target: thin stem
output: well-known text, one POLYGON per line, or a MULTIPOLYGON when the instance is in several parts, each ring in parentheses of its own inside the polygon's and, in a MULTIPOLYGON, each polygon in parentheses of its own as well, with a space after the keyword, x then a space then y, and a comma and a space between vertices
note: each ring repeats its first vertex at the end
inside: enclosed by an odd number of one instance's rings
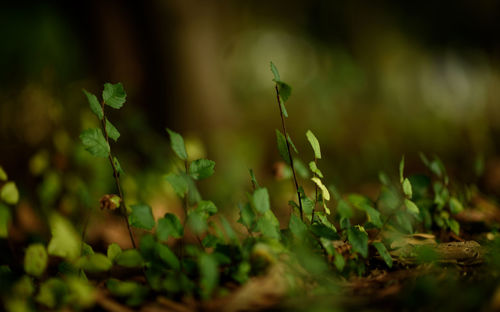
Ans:
POLYGON ((288 137, 285 124, 284 116, 282 108, 281 101, 279 93, 278 85, 275 85, 276 94, 277 96, 277 100, 280 112, 281 119, 283 132, 284 132, 287 149, 290 160, 290 163, 292 170, 294 181, 294 183, 298 199, 301 220, 303 221, 303 211, 299 189, 299 187, 295 170, 289 142, 288 141, 288 137))
MULTIPOLYGON (((119 193, 119 195, 122 201, 121 204, 121 213, 127 226, 128 231, 133 248, 136 248, 136 246, 132 231, 130 225, 128 221, 125 200, 121 187, 118 170, 115 165, 113 157, 110 149, 108 156, 113 172, 114 180, 115 178, 115 183, 119 193)), ((101 123, 102 129, 107 143, 109 146, 109 138, 106 129, 106 117, 104 113, 104 100, 102 103, 103 117, 101 123)))

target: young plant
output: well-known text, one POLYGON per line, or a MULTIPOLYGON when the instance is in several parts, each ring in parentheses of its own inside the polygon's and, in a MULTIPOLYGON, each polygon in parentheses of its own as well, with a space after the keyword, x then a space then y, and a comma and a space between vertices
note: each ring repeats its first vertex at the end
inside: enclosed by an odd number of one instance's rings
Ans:
POLYGON ((277 144, 280 155, 286 164, 290 165, 293 175, 294 184, 298 199, 298 202, 301 220, 303 220, 303 210, 298 181, 291 150, 291 146, 294 150, 296 154, 298 152, 291 138, 286 129, 285 118, 288 118, 288 114, 285 105, 285 103, 291 95, 291 87, 286 83, 281 80, 278 70, 272 62, 270 63, 272 74, 273 72, 274 77, 276 96, 281 118, 282 132, 277 129, 276 128, 277 144))
POLYGON ((116 142, 120 136, 120 134, 116 127, 110 122, 106 116, 105 111, 106 105, 114 109, 120 109, 126 101, 126 93, 121 83, 113 84, 105 82, 102 94, 102 100, 100 103, 95 95, 83 89, 83 91, 87 98, 91 110, 100 121, 101 128, 94 128, 85 130, 81 133, 80 138, 86 150, 94 156, 108 158, 112 169, 116 187, 118 191, 121 202, 119 206, 122 215, 126 224, 130 239, 133 247, 136 248, 136 244, 134 238, 127 215, 127 210, 125 200, 120 181, 120 175, 123 171, 117 158, 112 156, 109 139, 110 138, 116 142))

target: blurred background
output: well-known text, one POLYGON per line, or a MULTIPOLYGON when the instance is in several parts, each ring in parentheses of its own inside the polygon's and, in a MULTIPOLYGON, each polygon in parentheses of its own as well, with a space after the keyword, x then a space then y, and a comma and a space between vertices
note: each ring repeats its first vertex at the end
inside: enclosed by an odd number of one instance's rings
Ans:
MULTIPOLYGON (((299 156, 305 164, 314 158, 304 133, 311 128, 322 145, 323 157, 319 164, 329 184, 344 192, 355 190, 370 193, 382 170, 396 177, 398 161, 404 153, 409 172, 423 170, 417 153, 438 154, 454 178, 467 183, 477 183, 492 195, 500 193, 500 70, 500 2, 491 0, 465 1, 326 1, 206 1, 198 0, 144 1, 90 0, 86 1, 11 1, 0 4, 0 163, 19 187, 23 200, 18 208, 37 214, 55 208, 79 220, 82 209, 95 209, 102 194, 115 192, 108 160, 93 158, 83 150, 78 137, 81 130, 98 125, 90 111, 82 87, 99 95, 105 82, 122 82, 128 94, 128 101, 119 112, 108 109, 110 119, 123 135, 111 149, 119 157, 126 174, 123 181, 128 202, 146 201, 159 213, 177 200, 163 177, 174 166, 165 127, 184 134, 191 158, 207 157, 217 162, 215 176, 200 185, 204 197, 212 199, 222 210, 232 211, 250 188, 248 169, 253 168, 261 184, 286 191, 282 198, 294 198, 291 182, 276 180, 277 153, 274 130, 281 125, 269 64, 272 60, 279 69, 283 80, 293 87, 292 95, 288 103, 288 130, 299 150, 299 156)), ((25 226, 37 228, 34 219, 28 219, 25 226)), ((284 208, 287 201, 277 198, 284 208)))

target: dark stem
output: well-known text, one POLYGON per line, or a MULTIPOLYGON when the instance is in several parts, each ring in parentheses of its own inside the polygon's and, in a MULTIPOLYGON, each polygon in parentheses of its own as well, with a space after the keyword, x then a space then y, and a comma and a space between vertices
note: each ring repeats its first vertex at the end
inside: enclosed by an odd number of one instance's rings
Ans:
MULTIPOLYGON (((115 165, 112 154, 110 149, 108 156, 113 172, 114 180, 115 178, 115 183, 119 193, 122 202, 120 206, 121 208, 121 213, 127 226, 128 231, 133 248, 136 248, 136 246, 132 231, 130 225, 128 221, 125 200, 121 187, 118 170, 115 165)), ((109 138, 106 129, 106 117, 104 113, 104 102, 102 102, 103 117, 101 121, 102 129, 104 133, 105 139, 109 146, 109 138)))
POLYGON ((278 86, 276 83, 275 87, 280 114, 282 125, 282 127, 285 137, 286 144, 292 170, 296 192, 298 197, 299 207, 301 220, 303 221, 303 211, 299 189, 299 187, 298 183, 294 166, 293 159, 291 152, 290 145, 288 141, 288 137, 286 129, 284 117, 279 92, 278 86))

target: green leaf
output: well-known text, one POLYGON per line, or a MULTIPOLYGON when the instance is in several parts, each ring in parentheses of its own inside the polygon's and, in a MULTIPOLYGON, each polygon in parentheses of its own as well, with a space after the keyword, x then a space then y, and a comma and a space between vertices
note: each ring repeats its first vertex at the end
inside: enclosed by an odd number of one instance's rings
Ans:
POLYGON ((353 250, 357 252, 363 256, 365 259, 368 255, 368 236, 365 230, 362 226, 357 225, 348 229, 348 239, 352 246, 353 250))
POLYGON ((291 138, 289 134, 287 132, 287 139, 290 145, 295 152, 296 153, 298 154, 298 151, 291 138))
POLYGON ((312 172, 318 176, 319 178, 323 178, 323 176, 322 172, 318 169, 317 165, 314 161, 310 161, 312 162, 309 162, 309 167, 311 171, 312 172))
POLYGON ((144 261, 141 255, 137 249, 129 249, 128 250, 124 250, 121 254, 117 255, 116 259, 115 259, 117 264, 121 266, 131 268, 136 267, 140 267, 143 265, 144 261))
POLYGON ((52 237, 47 248, 48 253, 49 255, 58 256, 64 258, 68 260, 73 260, 77 258, 80 254, 81 249, 81 241, 80 236, 73 227, 71 223, 66 219, 59 215, 54 213, 50 218, 49 221, 52 237))
POLYGON ((158 220, 158 224, 156 232, 158 240, 163 241, 167 240, 169 237, 180 238, 184 235, 184 231, 183 227, 180 221, 176 215, 171 213, 167 213, 164 217, 158 220))
POLYGON ((19 193, 16 185, 14 182, 10 181, 3 185, 2 189, 0 191, 0 199, 5 203, 10 205, 14 205, 18 203, 19 199, 19 193))
POLYGON ((209 299, 214 289, 217 287, 219 278, 218 264, 214 255, 210 254, 203 253, 201 254, 198 262, 200 273, 200 279, 201 295, 203 299, 209 299))
POLYGON ((68 291, 66 284, 60 279, 56 278, 50 278, 41 284, 39 292, 35 299, 37 302, 51 309, 53 309, 57 306, 61 305, 66 298, 68 291))
POLYGON ((168 246, 157 242, 156 247, 156 251, 160 259, 166 263, 169 267, 175 270, 179 270, 180 268, 180 263, 176 255, 172 252, 168 246))
POLYGON ((259 185, 257 181, 254 173, 252 169, 249 169, 250 177, 251 177, 251 181, 255 189, 259 188, 259 185))
POLYGON ((119 132, 113 124, 106 118, 106 131, 109 137, 110 138, 114 140, 116 142, 120 136, 120 134, 119 132))
POLYGON ((353 216, 353 212, 351 206, 344 200, 342 199, 338 201, 337 210, 338 212, 342 218, 349 219, 353 216))
POLYGON ((137 306, 141 305, 148 293, 148 288, 138 283, 130 281, 120 281, 116 279, 112 278, 106 282, 106 286, 112 295, 119 297, 126 298, 125 303, 130 306, 137 306))
POLYGON ((189 169, 189 173, 193 179, 197 180, 201 180, 209 177, 213 175, 214 172, 215 162, 211 160, 205 159, 197 159, 190 164, 189 169))
POLYGON ((413 215, 417 217, 419 217, 420 213, 420 211, 417 205, 412 201, 408 199, 405 199, 404 202, 408 212, 409 212, 413 215))
POLYGON ((280 131, 276 129, 276 133, 277 143, 278 150, 281 157, 289 166, 290 164, 290 157, 288 153, 288 149, 285 137, 280 131))
POLYGON ((102 120, 104 115, 102 107, 99 102, 96 96, 93 94, 89 92, 84 89, 82 89, 83 93, 86 95, 91 111, 100 119, 98 120, 102 120))
POLYGON ((272 61, 271 63, 270 61, 270 67, 272 72, 274 76, 273 82, 274 81, 278 81, 282 80, 280 78, 279 72, 277 68, 272 61))
POLYGON ((393 261, 391 256, 385 246, 382 242, 374 242, 373 245, 377 250, 379 254, 382 258, 389 268, 391 268, 393 264, 393 261))
POLYGON ((101 272, 108 271, 112 267, 112 263, 110 259, 105 255, 100 253, 96 253, 80 258, 76 265, 85 271, 90 272, 101 272))
POLYGON ((115 157, 113 157, 114 162, 116 170, 118 171, 119 175, 124 175, 125 173, 122 168, 117 158, 115 157))
POLYGON ((2 166, 0 166, 0 181, 7 181, 8 177, 2 166))
POLYGON ((399 169, 400 183, 403 183, 404 177, 403 175, 405 163, 404 154, 401 160, 399 165, 399 169))
POLYGON ((284 103, 288 100, 291 95, 292 88, 291 87, 291 86, 286 83, 282 81, 276 81, 277 86, 278 84, 279 95, 281 99, 281 105, 282 103, 284 108, 284 103))
POLYGON ((258 232, 262 233, 263 237, 268 238, 279 239, 280 237, 279 229, 277 225, 270 219, 264 218, 259 218, 257 221, 256 227, 258 232))
POLYGON ((448 219, 447 221, 448 225, 453 232, 457 235, 460 235, 460 224, 454 219, 448 219))
POLYGON ((314 152, 314 154, 316 159, 321 159, 321 151, 319 142, 316 137, 311 130, 309 130, 306 132, 306 136, 314 152))
POLYGON ((170 183, 174 190, 176 194, 182 198, 184 198, 184 197, 188 191, 189 187, 189 183, 188 178, 185 174, 181 173, 179 174, 171 173, 166 176, 166 180, 170 183))
POLYGON ((207 218, 206 214, 205 214, 200 211, 194 210, 196 211, 191 211, 188 216, 187 223, 189 227, 195 234, 200 235, 204 233, 207 229, 207 218))
POLYGON ((250 205, 250 204, 246 203, 248 204, 239 204, 240 214, 240 220, 238 220, 238 221, 249 229, 251 230, 253 228, 256 218, 255 214, 250 205))
POLYGON ((8 225, 11 219, 11 216, 10 211, 8 207, 0 203, 0 238, 6 238, 8 235, 8 225))
POLYGON ((289 223, 289 228, 290 230, 297 238, 302 239, 308 234, 308 229, 306 225, 294 214, 291 214, 290 220, 289 223))
POLYGON ((280 100, 280 104, 279 102, 281 110, 284 116, 284 117, 288 118, 288 113, 286 108, 284 104, 284 101, 280 100))
POLYGON ((335 251, 334 256, 334 264, 337 269, 341 272, 345 266, 345 260, 342 254, 339 253, 335 251))
POLYGON ((365 206, 364 208, 368 217, 368 221, 369 221, 378 228, 381 228, 383 224, 383 223, 380 218, 380 212, 374 208, 370 206, 365 206))
POLYGON ((36 277, 40 277, 44 273, 47 266, 48 260, 48 256, 44 245, 38 243, 36 244, 30 244, 25 253, 24 262, 24 268, 25 272, 31 275, 36 277))
POLYGON ((450 211, 452 214, 456 214, 461 212, 464 209, 462 204, 461 203, 456 197, 450 197, 449 204, 450 211))
POLYGON ((120 109, 126 101, 126 96, 127 96, 122 84, 120 83, 115 84, 105 83, 104 85, 104 89, 102 95, 104 101, 106 105, 108 105, 113 108, 118 109, 120 109))
POLYGON ((112 243, 108 246, 107 251, 107 256, 109 260, 113 262, 122 252, 122 251, 121 247, 117 244, 116 243, 112 243))
POLYGON ((404 178, 402 185, 403 191, 406 196, 410 199, 412 198, 412 186, 408 178, 404 178))
POLYGON ((205 213, 209 216, 211 216, 217 213, 217 208, 213 202, 208 200, 201 200, 198 204, 197 208, 195 209, 201 212, 205 213))
POLYGON ((89 129, 85 130, 80 134, 80 138, 86 150, 96 157, 108 157, 110 150, 109 144, 106 141, 103 135, 101 130, 96 128, 92 128, 94 129, 89 129))
POLYGON ((130 206, 132 211, 129 217, 129 222, 131 226, 146 230, 152 230, 155 225, 155 221, 153 216, 151 207, 147 205, 143 204, 134 205, 130 206))
POLYGON ((252 204, 255 209, 259 212, 263 214, 270 210, 270 203, 269 196, 268 192, 266 188, 259 188, 253 193, 252 200, 252 204))
POLYGON ((186 151, 183 137, 180 134, 173 131, 167 128, 166 130, 170 136, 171 146, 172 149, 178 157, 182 160, 187 160, 187 153, 186 151))

